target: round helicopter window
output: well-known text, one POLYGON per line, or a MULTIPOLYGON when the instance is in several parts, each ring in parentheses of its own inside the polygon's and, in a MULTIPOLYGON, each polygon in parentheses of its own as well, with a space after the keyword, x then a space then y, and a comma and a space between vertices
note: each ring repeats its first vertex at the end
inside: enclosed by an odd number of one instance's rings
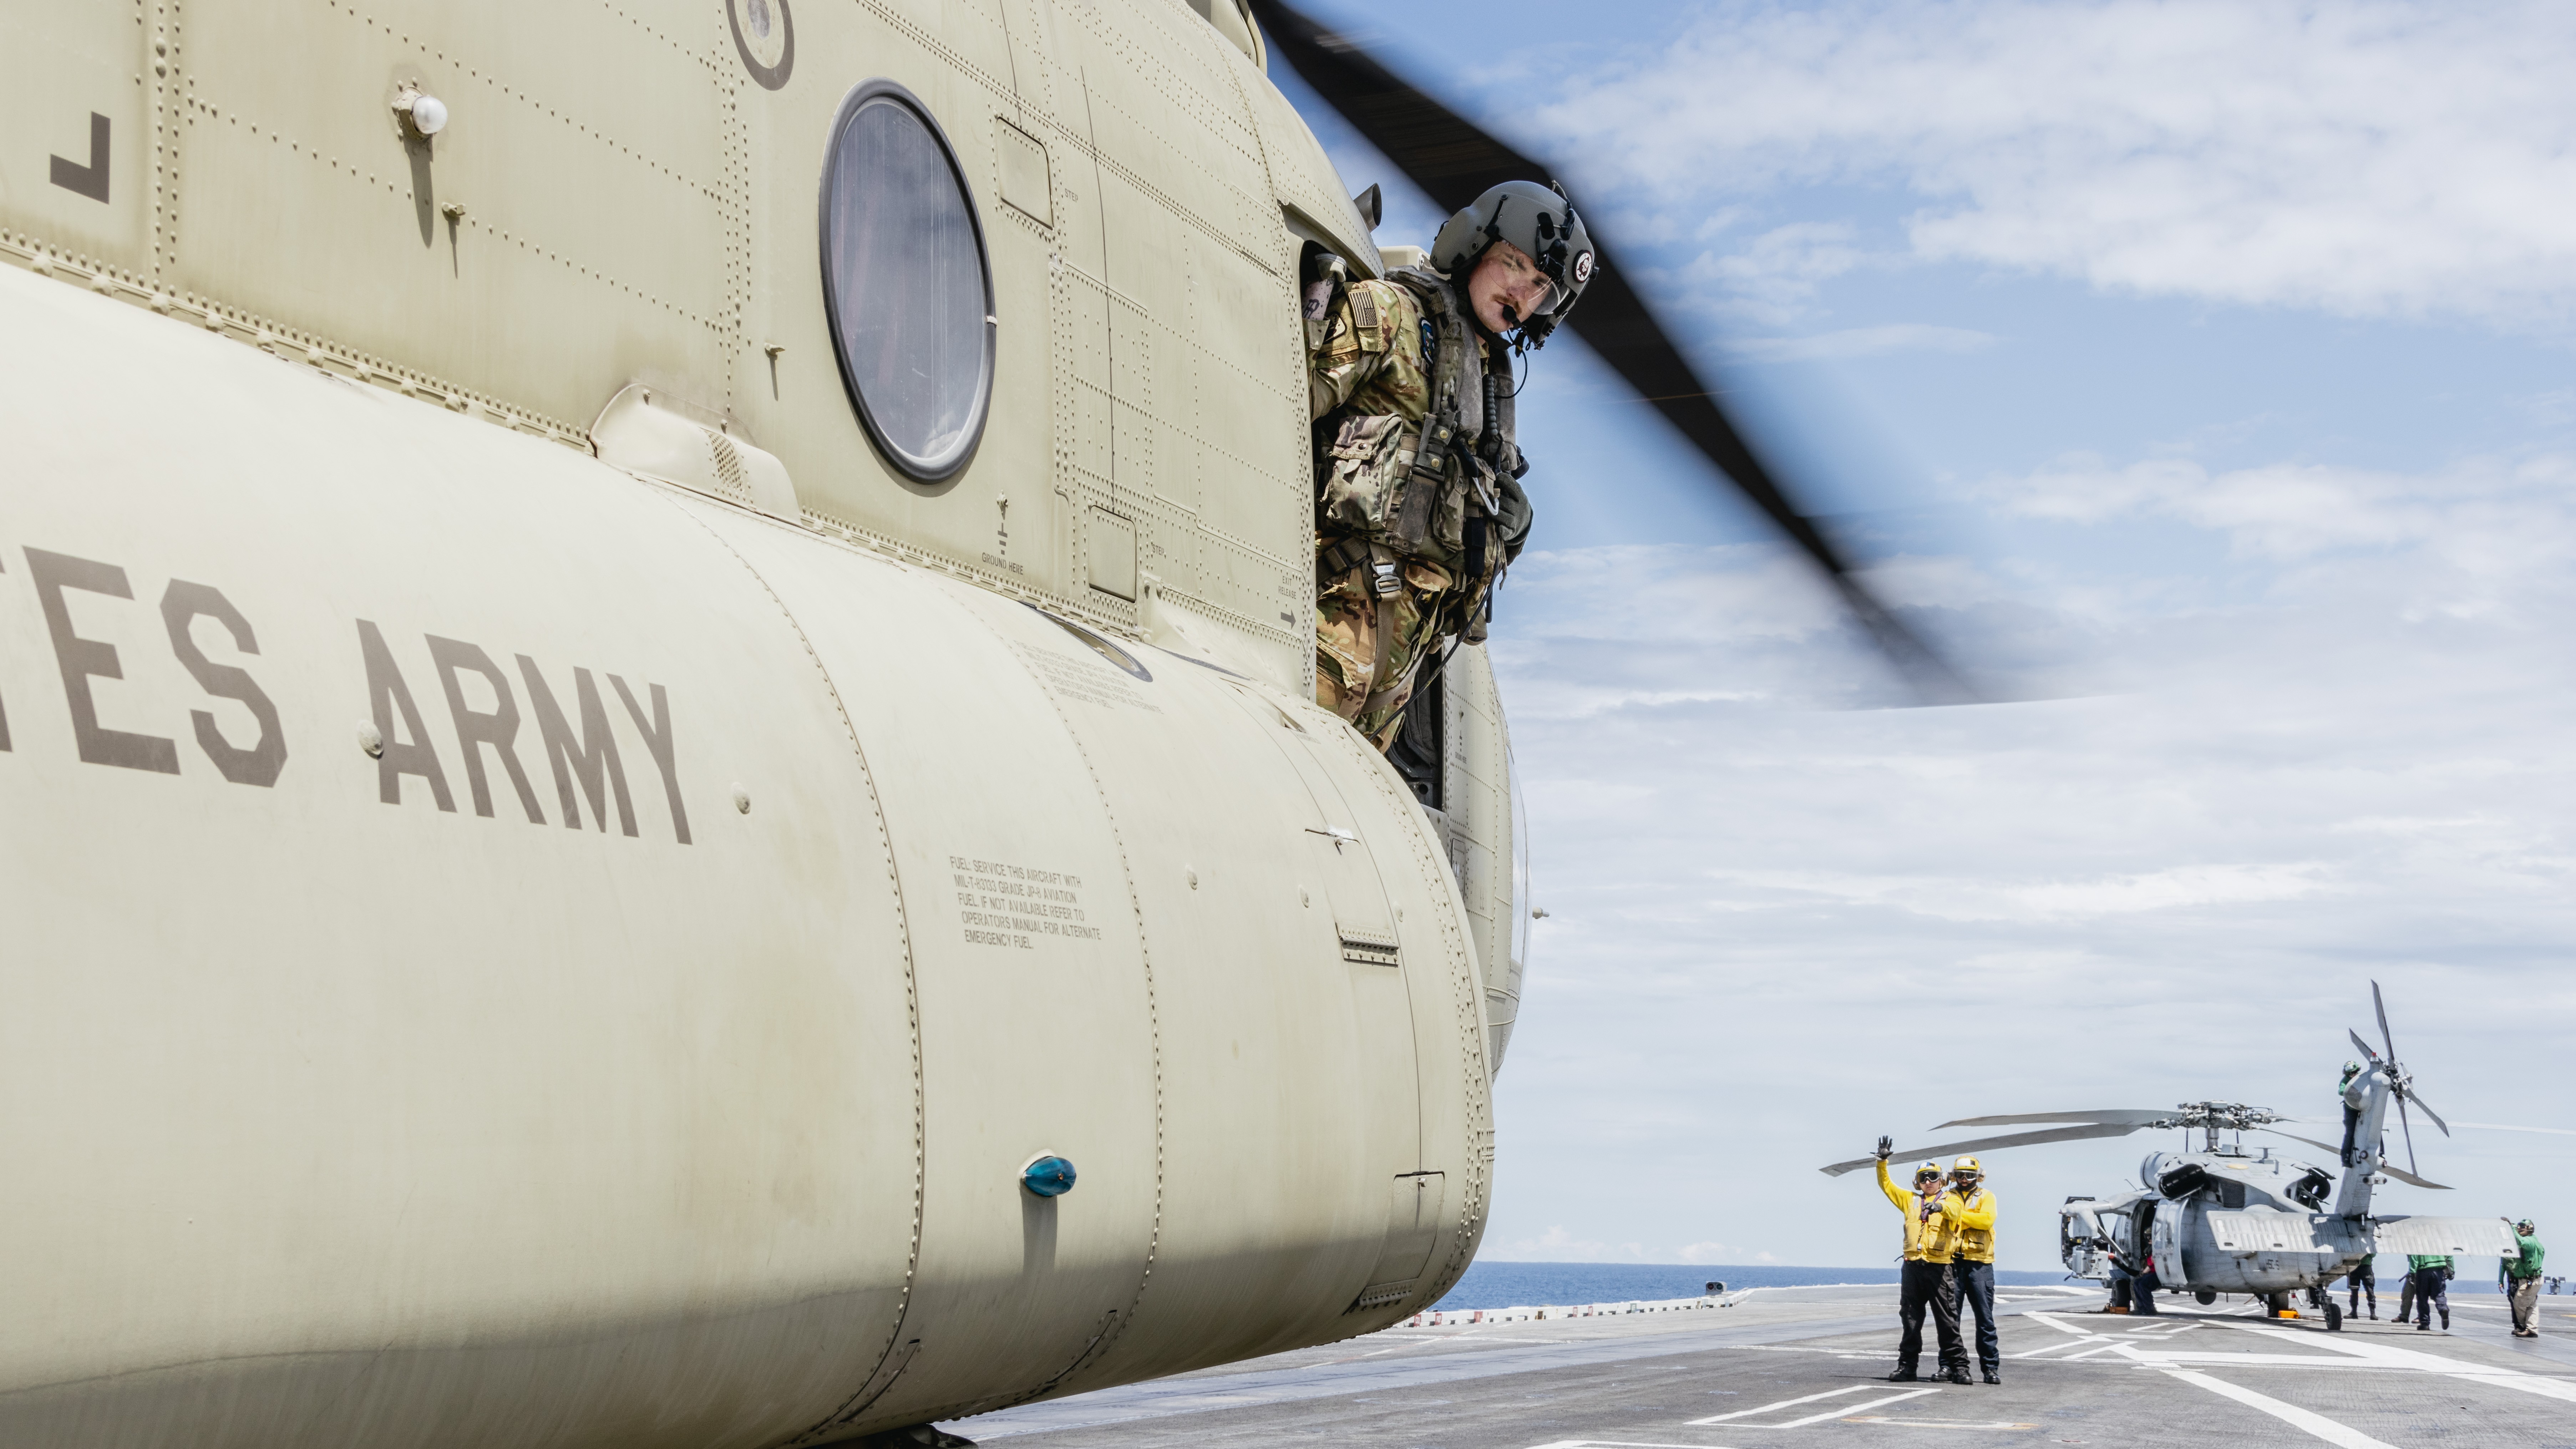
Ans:
POLYGON ((854 407, 877 446, 903 473, 923 483, 943 482, 963 469, 980 439, 990 396, 995 334, 990 275, 972 195, 943 133, 911 92, 891 81, 874 80, 853 89, 835 119, 822 185, 821 220, 825 292, 838 362, 854 407))

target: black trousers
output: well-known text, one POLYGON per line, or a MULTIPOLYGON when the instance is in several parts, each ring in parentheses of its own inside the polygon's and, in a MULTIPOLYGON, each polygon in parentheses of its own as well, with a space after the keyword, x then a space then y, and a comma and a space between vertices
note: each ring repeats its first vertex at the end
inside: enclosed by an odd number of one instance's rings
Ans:
POLYGON ((2351 1307, 2349 1311, 2359 1312, 2366 1294, 2371 1312, 2375 1315, 2375 1276, 2358 1274, 2348 1277, 2348 1284, 2351 1307))
POLYGON ((2444 1327, 2448 1326, 2450 1314, 2447 1298, 2447 1280, 2439 1267, 2427 1267, 2413 1271, 2415 1319, 2419 1326, 2429 1326, 2434 1310, 2438 1307, 2444 1327))
POLYGON ((1935 1326, 1941 1368, 1965 1367, 1966 1357, 1960 1330, 1955 1291, 1947 1265, 1908 1260, 1902 1266, 1900 1306, 1901 1333, 1898 1356, 1900 1370, 1917 1371, 1922 1344, 1922 1323, 1928 1307, 1935 1326))
POLYGON ((1980 1368, 1987 1373, 1998 1373, 2000 1364, 1999 1341, 1994 1319, 1993 1264, 1960 1261, 1950 1264, 1962 1323, 1971 1311, 1976 1317, 1976 1348, 1980 1368))

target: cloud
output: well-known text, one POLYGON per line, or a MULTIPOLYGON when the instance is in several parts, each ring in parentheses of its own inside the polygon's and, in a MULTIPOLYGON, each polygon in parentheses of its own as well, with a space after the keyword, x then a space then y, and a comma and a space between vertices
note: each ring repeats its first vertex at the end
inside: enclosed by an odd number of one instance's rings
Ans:
POLYGON ((1690 1243, 1679 1249, 1676 1262, 1695 1265, 1776 1264, 1783 1261, 1774 1254, 1763 1250, 1754 1250, 1712 1241, 1690 1243))
POLYGON ((1560 1225, 1551 1225, 1544 1233, 1509 1243, 1498 1243, 1491 1236, 1480 1246, 1479 1260, 1541 1262, 1637 1262, 1650 1261, 1642 1243, 1632 1242, 1616 1245, 1576 1237, 1560 1225))
MULTIPOLYGON (((1949 709, 1844 709, 1888 701, 1884 671, 1797 560, 1772 547, 1629 546, 1524 556, 1494 646, 1530 813, 1536 923, 1520 1022, 1497 1090, 1504 1166, 1492 1238, 1513 1256, 1616 1255, 1612 1242, 1671 1243, 1726 1257, 1746 1230, 1710 1231, 1709 1210, 1762 1183, 1760 1240, 1788 1262, 1876 1264, 1893 1252, 1897 1224, 1865 1178, 1821 1179, 1811 1168, 1960 1115, 2233 1099, 2302 1115, 2331 1113, 2328 1085, 2379 979, 2409 1064, 2444 1111, 2477 1120, 2576 1128, 2576 1090, 2525 1068, 2576 1025, 2565 943, 2576 936, 2576 458, 2536 454, 2411 471, 2282 463, 2228 471, 2170 458, 2073 458, 1978 485, 1969 503, 2018 528, 2014 552, 1899 561, 1904 607, 1982 661, 2000 647, 2074 697, 1949 709), (2202 539, 2219 564, 2118 546, 2146 526, 2202 539)), ((2060 1197, 2113 1187, 2167 1137, 2002 1153, 2007 1266, 2049 1267, 2060 1197)), ((2553 1190, 2555 1138, 2504 1133, 2485 1143, 2416 1144, 2461 1211, 2506 1211, 2553 1190)), ((2392 1212, 2430 1208, 2393 1189, 2392 1212)))
MULTIPOLYGON (((1912 255, 2075 277, 2108 289, 2365 315, 2466 315, 2513 327, 2562 325, 2576 295, 2576 117, 2576 9, 2535 3, 2458 6, 2270 0, 2121 0, 2084 4, 1851 3, 1809 8, 1742 0, 1720 6, 1674 40, 1566 84, 1564 98, 1533 120, 1572 154, 1614 157, 1606 188, 1647 213, 1696 217, 1785 185, 1895 186, 1918 203, 1901 228, 1912 255)), ((1794 307, 1820 279, 1860 265, 1870 246, 1848 227, 1809 220, 1693 263, 1687 274, 1734 290, 1755 310, 1794 307)))
POLYGON ((1729 351, 1757 362, 1834 360, 1908 352, 1972 353, 1987 350, 1999 341, 1995 334, 1971 329, 1919 324, 1893 324, 1840 330, 1807 336, 1733 339, 1726 344, 1729 351))

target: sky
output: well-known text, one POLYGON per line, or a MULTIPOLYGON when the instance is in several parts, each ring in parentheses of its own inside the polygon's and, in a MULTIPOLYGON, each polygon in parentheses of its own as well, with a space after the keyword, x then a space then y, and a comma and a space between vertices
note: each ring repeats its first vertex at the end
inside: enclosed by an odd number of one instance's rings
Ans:
MULTIPOLYGON (((1486 1259, 1877 1265, 1895 1256, 1899 1225, 1865 1173, 1828 1180, 1814 1169, 1964 1115, 2240 1100, 2339 1128, 2332 1087, 2381 983, 2400 1056, 2454 1135, 2413 1124, 2418 1170, 2453 1190, 2384 1189, 2382 1211, 2536 1217, 2545 1241, 2576 1177, 2576 985, 2576 836, 2576 161, 2576 11, 2563 6, 2279 3, 1638 4, 1569 10, 1517 0, 1306 0, 1399 69, 1530 153, 1553 161, 1588 219, 1812 511, 1871 562, 1870 581, 1975 677, 1988 704, 1915 709, 1804 565, 1569 338, 1539 353, 1519 412, 1539 524, 1499 600, 1493 645, 1530 818, 1535 924, 1520 1022, 1497 1085, 1498 1183, 1486 1259)), ((2125 1189, 2169 1132, 1992 1153, 2002 1267, 2056 1267, 2056 1203, 2125 1189)), ((1279 67, 1352 189, 1387 184, 1382 243, 1426 243, 1438 214, 1279 67)))

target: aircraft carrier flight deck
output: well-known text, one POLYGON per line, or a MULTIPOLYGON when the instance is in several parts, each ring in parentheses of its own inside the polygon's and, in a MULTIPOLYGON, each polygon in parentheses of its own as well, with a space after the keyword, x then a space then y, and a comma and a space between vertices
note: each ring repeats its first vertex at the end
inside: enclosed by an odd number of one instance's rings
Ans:
POLYGON ((1897 1328, 1894 1286, 1749 1290, 1723 1299, 1606 1306, 1597 1314, 1433 1324, 1427 1319, 1341 1343, 996 1413, 941 1426, 978 1441, 1029 1449, 1151 1449, 1305 1442, 1399 1449, 1730 1449, 2083 1444, 2111 1446, 2334 1445, 2347 1449, 2576 1445, 2576 1298, 2542 1298, 2539 1340, 2513 1340, 2502 1298, 2456 1294, 2449 1334, 2364 1317, 2331 1334, 2316 1319, 2267 1320, 2254 1300, 2167 1298, 2161 1316, 2103 1315, 2097 1287, 2012 1287, 1998 1295, 2003 1384, 1888 1383, 1897 1328))

